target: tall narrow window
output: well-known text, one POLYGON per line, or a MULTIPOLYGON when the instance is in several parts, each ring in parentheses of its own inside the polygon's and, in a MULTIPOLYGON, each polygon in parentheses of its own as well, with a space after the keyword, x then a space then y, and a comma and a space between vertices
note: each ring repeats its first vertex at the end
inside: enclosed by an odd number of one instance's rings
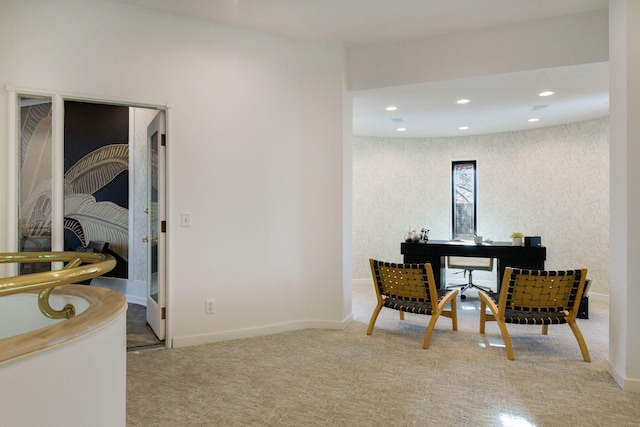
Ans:
POLYGON ((452 162, 452 237, 455 239, 470 239, 476 234, 476 160, 472 161, 456 161, 452 162))

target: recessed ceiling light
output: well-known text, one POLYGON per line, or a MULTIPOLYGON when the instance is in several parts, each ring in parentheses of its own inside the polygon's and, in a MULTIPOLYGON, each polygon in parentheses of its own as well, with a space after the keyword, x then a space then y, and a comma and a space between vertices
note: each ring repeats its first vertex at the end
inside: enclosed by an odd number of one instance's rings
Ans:
POLYGON ((470 100, 468 99, 460 99, 456 101, 456 103, 461 104, 466 104, 470 102, 470 100))
POLYGON ((553 95, 555 93, 552 91, 544 91, 540 93, 539 92, 539 96, 544 97, 553 95))
POLYGON ((469 128, 469 126, 461 126, 457 129, 462 130, 468 130, 469 128))
POLYGON ((531 118, 527 120, 530 122, 536 122, 540 120, 539 118, 531 118))
POLYGON ((385 108, 388 111, 395 111, 399 108, 395 106, 389 106, 385 108))
POLYGON ((403 132, 407 130, 406 128, 400 127, 401 128, 397 128, 398 133, 399 132, 403 132))

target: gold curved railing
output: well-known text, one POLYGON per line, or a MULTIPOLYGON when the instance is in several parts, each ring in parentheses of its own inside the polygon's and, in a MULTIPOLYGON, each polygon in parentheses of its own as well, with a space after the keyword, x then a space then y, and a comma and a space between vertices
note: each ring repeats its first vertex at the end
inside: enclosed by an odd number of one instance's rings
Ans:
POLYGON ((39 291, 38 304, 41 312, 46 316, 53 319, 70 318, 75 315, 75 308, 69 303, 61 310, 54 310, 49 303, 49 296, 55 287, 66 284, 76 283, 102 275, 113 269, 116 264, 115 259, 109 255, 96 253, 74 252, 18 252, 14 253, 0 253, 0 264, 15 263, 50 263, 59 262, 66 263, 62 269, 50 271, 27 274, 0 279, 0 297, 24 292, 39 291))

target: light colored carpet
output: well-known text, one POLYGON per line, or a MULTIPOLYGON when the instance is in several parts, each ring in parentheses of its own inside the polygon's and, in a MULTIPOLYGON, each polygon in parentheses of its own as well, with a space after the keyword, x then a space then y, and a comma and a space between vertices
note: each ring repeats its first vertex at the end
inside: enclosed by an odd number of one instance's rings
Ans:
POLYGON ((583 362, 576 340, 567 325, 549 326, 549 336, 540 335, 540 327, 510 326, 516 361, 508 361, 496 323, 488 323, 486 336, 478 334, 478 301, 472 292, 465 302, 459 301, 459 330, 453 333, 449 319, 440 318, 428 350, 421 348, 428 316, 407 315, 407 320, 401 322, 396 311, 382 309, 372 336, 366 336, 366 327, 375 304, 373 286, 355 285, 354 290, 354 322, 345 330, 304 330, 261 337, 168 350, 158 350, 128 353, 127 426, 505 426, 638 426, 640 422, 640 394, 622 392, 605 370, 608 339, 608 307, 591 301, 589 320, 578 320, 592 357, 592 363, 583 362))

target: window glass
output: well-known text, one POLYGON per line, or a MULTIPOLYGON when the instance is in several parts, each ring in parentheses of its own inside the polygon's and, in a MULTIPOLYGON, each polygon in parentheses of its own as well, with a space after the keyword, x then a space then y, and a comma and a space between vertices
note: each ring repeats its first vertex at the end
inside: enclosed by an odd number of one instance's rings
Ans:
POLYGON ((452 237, 455 239, 472 239, 476 232, 476 161, 453 161, 452 166, 452 237))

